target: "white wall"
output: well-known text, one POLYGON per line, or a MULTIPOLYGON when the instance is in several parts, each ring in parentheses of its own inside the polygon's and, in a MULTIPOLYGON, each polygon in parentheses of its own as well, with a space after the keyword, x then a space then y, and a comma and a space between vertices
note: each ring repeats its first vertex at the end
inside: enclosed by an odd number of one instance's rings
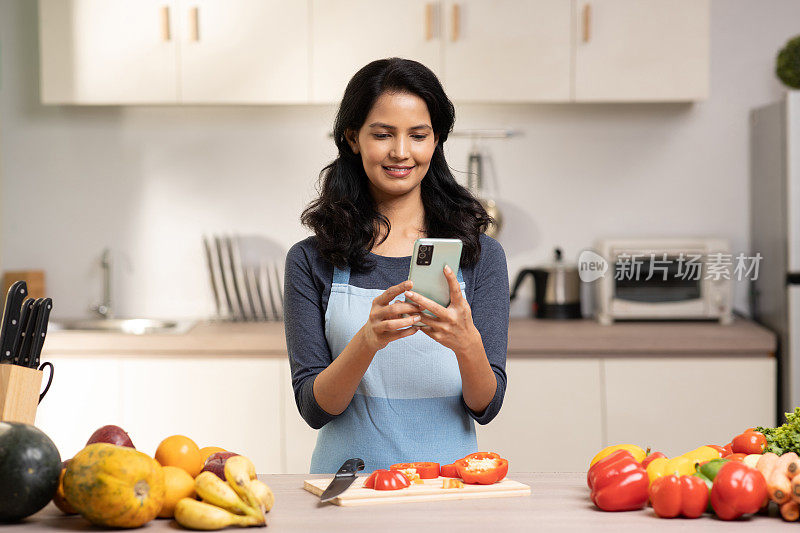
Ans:
MULTIPOLYGON (((264 233, 288 247, 308 234, 299 224, 299 212, 313 196, 318 172, 335 153, 327 135, 336 109, 330 106, 259 107, 57 107, 38 104, 37 4, 32 0, 0 0, 0 256, 0 269, 44 268, 57 317, 81 315, 100 298, 99 252, 108 245, 129 259, 117 261, 115 295, 118 315, 207 316, 213 308, 199 239, 203 232, 264 233)), ((697 104, 551 105, 474 105, 458 107, 456 129, 507 127, 523 131, 522 137, 485 143, 496 161, 499 200, 508 221, 500 240, 506 249, 511 273, 549 258, 553 246, 561 245, 570 261, 600 236, 667 235, 715 235, 730 238, 735 252, 748 251, 749 109, 779 99, 784 91, 773 75, 774 56, 786 40, 800 31, 800 2, 793 0, 714 0, 712 5, 711 99, 697 104)), ((447 154, 453 169, 465 171, 468 140, 451 139, 447 154)), ((746 310, 745 286, 736 285, 737 308, 746 310)), ((526 315, 528 302, 517 301, 511 314, 526 315)))

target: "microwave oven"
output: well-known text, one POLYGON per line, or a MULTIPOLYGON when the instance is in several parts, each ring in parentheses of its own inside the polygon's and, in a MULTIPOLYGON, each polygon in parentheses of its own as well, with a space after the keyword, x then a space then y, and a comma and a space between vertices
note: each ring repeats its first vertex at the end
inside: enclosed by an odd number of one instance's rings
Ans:
POLYGON ((596 317, 601 324, 610 324, 617 320, 717 320, 724 324, 732 323, 732 275, 730 247, 726 240, 707 238, 658 238, 654 239, 606 239, 598 241, 596 251, 607 263, 607 271, 595 281, 596 317))

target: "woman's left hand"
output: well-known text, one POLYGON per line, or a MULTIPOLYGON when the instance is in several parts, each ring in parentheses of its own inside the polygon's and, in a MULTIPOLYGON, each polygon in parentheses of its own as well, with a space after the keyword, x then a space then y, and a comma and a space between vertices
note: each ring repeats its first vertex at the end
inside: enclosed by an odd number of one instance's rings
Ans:
POLYGON ((449 266, 444 266, 444 272, 450 291, 450 305, 446 308, 427 298, 417 293, 410 291, 405 292, 406 301, 414 303, 422 309, 426 309, 437 316, 433 317, 425 313, 421 313, 421 320, 411 327, 418 329, 444 346, 454 351, 457 355, 465 352, 470 345, 475 342, 481 342, 479 333, 473 323, 470 306, 462 294, 456 275, 449 266), (425 323, 428 327, 419 327, 425 323))

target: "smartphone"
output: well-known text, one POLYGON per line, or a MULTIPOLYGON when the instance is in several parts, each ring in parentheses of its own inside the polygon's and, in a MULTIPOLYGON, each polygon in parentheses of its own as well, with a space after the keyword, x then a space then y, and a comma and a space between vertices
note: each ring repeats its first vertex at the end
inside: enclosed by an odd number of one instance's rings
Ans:
MULTIPOLYGON (((421 294, 446 308, 450 303, 450 290, 443 269, 447 264, 457 276, 459 268, 463 245, 461 239, 422 238, 415 241, 410 265, 409 280, 413 281, 412 291, 421 294)), ((430 311, 422 310, 427 314, 434 315, 430 311)))

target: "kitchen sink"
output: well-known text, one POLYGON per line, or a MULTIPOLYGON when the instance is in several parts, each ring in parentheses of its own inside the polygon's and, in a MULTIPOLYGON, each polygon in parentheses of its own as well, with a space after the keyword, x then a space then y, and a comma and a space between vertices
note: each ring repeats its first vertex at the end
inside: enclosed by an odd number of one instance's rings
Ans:
POLYGON ((129 318, 125 319, 81 319, 55 320, 50 322, 47 330, 111 332, 131 334, 178 334, 187 332, 195 323, 194 321, 184 321, 141 318, 129 318))

